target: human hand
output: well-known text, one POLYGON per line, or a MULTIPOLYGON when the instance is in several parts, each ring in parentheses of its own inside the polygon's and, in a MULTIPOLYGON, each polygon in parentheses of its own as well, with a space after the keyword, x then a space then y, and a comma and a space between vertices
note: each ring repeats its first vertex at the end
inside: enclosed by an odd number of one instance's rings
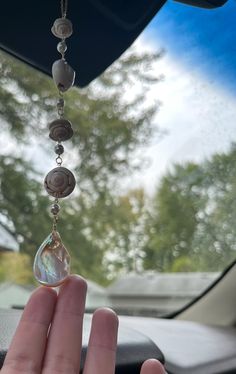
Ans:
MULTIPOLYGON (((43 287, 38 288, 32 295, 25 308, 8 351, 3 367, 0 374, 17 374, 21 373, 28 374, 78 374, 80 367, 80 359, 82 343, 82 328, 84 312, 86 292, 87 287, 85 282, 82 278, 75 276, 71 276, 60 288, 58 296, 55 290, 49 288, 43 287)), ((116 343, 117 339, 118 319, 115 313, 109 309, 98 309, 93 316, 87 354, 83 374, 113 374, 115 370, 116 343)), ((155 360, 148 360, 143 365, 140 374, 164 374, 165 372, 161 364, 155 360)))

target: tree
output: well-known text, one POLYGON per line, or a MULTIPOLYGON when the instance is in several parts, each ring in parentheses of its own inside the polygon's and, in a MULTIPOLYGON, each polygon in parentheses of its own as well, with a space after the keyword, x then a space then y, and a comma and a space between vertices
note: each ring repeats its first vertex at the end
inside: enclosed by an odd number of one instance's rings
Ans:
POLYGON ((216 154, 210 159, 204 161, 200 164, 187 163, 183 165, 175 165, 171 171, 163 177, 155 195, 147 229, 149 238, 144 250, 145 254, 144 267, 164 271, 220 271, 236 258, 236 236, 234 228, 234 224, 236 217, 236 148, 234 144, 228 153, 216 154))
POLYGON ((200 192, 198 187, 201 186, 203 175, 200 167, 192 162, 184 166, 175 165, 172 171, 162 178, 161 182, 158 188, 152 204, 153 208, 151 209, 148 230, 149 241, 145 249, 146 256, 144 260, 144 264, 145 268, 154 269, 161 271, 171 271, 173 265, 176 259, 188 257, 191 253, 191 244, 197 224, 197 213, 201 207, 202 202, 199 198, 200 192))
POLYGON ((236 254, 236 248, 235 244, 236 236, 234 228, 234 224, 236 216, 236 166, 235 162, 236 158, 236 148, 234 143, 228 153, 216 154, 210 160, 205 162, 203 166, 204 168, 205 178, 203 188, 203 196, 206 202, 205 209, 200 215, 200 223, 193 242, 194 247, 202 269, 216 270, 220 270, 227 266, 231 261, 235 260, 236 254))
POLYGON ((1 262, 0 271, 0 282, 11 282, 19 284, 29 284, 34 282, 33 275, 30 266, 30 258, 27 254, 13 253, 8 252, 6 253, 0 253, 0 264, 1 262))
MULTIPOLYGON (((161 78, 153 76, 151 67, 162 54, 137 54, 131 51, 114 64, 106 73, 89 87, 80 91, 75 88, 66 95, 66 118, 71 119, 75 132, 73 143, 64 144, 70 153, 79 187, 74 196, 62 202, 62 210, 59 228, 62 238, 72 255, 73 270, 94 280, 106 283, 106 253, 114 243, 114 238, 108 244, 108 238, 112 237, 111 233, 119 225, 122 232, 122 224, 119 217, 137 219, 130 210, 131 206, 116 195, 119 190, 119 179, 132 171, 132 157, 137 147, 147 143, 153 130, 152 121, 159 107, 158 101, 144 112, 142 105, 146 91, 161 78), (139 90, 135 95, 124 98, 124 91, 130 92, 135 77, 140 83, 139 90), (110 214, 112 209, 112 216, 112 225, 110 214)), ((0 59, 0 103, 0 118, 3 125, 5 142, 11 147, 2 150, 0 157, 0 223, 19 241, 21 252, 29 255, 32 261, 37 248, 49 233, 51 225, 51 220, 48 213, 49 200, 42 188, 42 172, 36 163, 49 152, 46 160, 53 157, 52 142, 46 139, 47 133, 46 124, 55 118, 56 90, 51 80, 45 76, 1 52, 0 59)), ((119 241, 118 236, 115 241, 119 241)))
POLYGON ((110 219, 105 218, 104 225, 102 221, 98 220, 99 224, 101 224, 100 230, 103 234, 104 238, 101 242, 102 246, 106 248, 105 253, 104 262, 108 271, 109 278, 112 279, 121 273, 127 273, 133 271, 138 272, 142 270, 143 247, 146 240, 145 231, 146 217, 146 197, 143 189, 129 190, 128 193, 112 198, 108 210, 110 219))
MULTIPOLYGON (((145 100, 145 95, 153 84, 157 83, 162 77, 153 76, 152 66, 162 54, 152 54, 148 53, 138 54, 131 51, 125 55, 115 63, 99 78, 87 88, 82 90, 74 89, 66 94, 66 111, 65 116, 71 120, 76 134, 72 139, 75 152, 74 155, 76 167, 80 182, 80 187, 85 192, 96 192, 105 188, 116 178, 115 184, 117 184, 117 176, 129 173, 131 165, 130 161, 136 148, 147 143, 153 130, 153 118, 159 108, 159 101, 144 109, 142 105, 145 100), (137 88, 135 94, 130 94, 134 81, 140 82, 139 89, 137 88), (124 100, 124 91, 129 93, 124 100)), ((51 79, 21 63, 1 52, 1 74, 0 78, 1 92, 1 99, 0 118, 4 122, 6 130, 10 131, 11 141, 13 136, 25 145, 39 143, 43 144, 47 151, 52 149, 52 141, 46 142, 47 131, 46 127, 48 122, 56 117, 55 109, 56 105, 57 92, 51 79)))

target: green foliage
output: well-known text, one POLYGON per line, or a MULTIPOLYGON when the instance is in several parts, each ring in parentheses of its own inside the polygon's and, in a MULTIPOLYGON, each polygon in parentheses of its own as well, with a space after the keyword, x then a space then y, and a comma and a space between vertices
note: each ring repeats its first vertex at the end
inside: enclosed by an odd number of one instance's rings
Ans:
MULTIPOLYGON (((138 55, 132 52, 119 60, 102 76, 88 88, 81 90, 74 89, 66 95, 66 117, 72 122, 75 133, 72 145, 69 141, 65 146, 73 149, 73 161, 76 177, 79 183, 79 191, 61 203, 62 211, 58 228, 65 244, 71 253, 73 270, 93 280, 103 283, 107 282, 108 267, 112 265, 109 256, 113 249, 116 254, 115 269, 119 269, 124 263, 127 269, 131 268, 130 242, 134 241, 131 233, 138 224, 138 215, 132 208, 131 197, 117 197, 120 177, 128 174, 132 171, 131 160, 136 147, 147 143, 152 132, 152 119, 159 107, 158 102, 151 106, 145 111, 141 108, 148 88, 162 78, 153 76, 151 66, 162 54, 153 55, 149 54, 138 55), (124 92, 129 92, 137 76, 140 83, 139 91, 132 98, 128 95, 124 100, 124 92), (124 257, 120 262, 120 256, 124 257)), ((12 147, 0 155, 0 224, 14 236, 20 244, 20 251, 29 255, 32 264, 33 258, 38 247, 50 231, 52 222, 49 213, 49 199, 42 187, 42 178, 37 162, 46 152, 50 152, 47 156, 48 160, 53 157, 53 143, 46 140, 47 132, 47 123, 56 118, 56 102, 57 92, 51 79, 6 55, 1 52, 0 59, 0 119, 4 127, 3 135, 12 147), (40 154, 31 159, 26 151, 35 145, 40 154)))
POLYGON ((176 165, 173 172, 170 172, 162 178, 161 182, 154 199, 154 208, 151 215, 149 233, 149 241, 146 250, 145 267, 155 269, 162 271, 170 271, 172 265, 176 258, 189 255, 190 246, 197 222, 196 215, 199 208, 199 192, 195 190, 195 186, 200 183, 202 178, 200 169, 197 165, 189 164, 184 167, 176 165))
POLYGON ((46 233, 50 224, 50 219, 47 213, 48 211, 48 201, 42 194, 41 186, 35 178, 35 174, 29 164, 21 159, 8 156, 2 156, 0 159, 0 177, 1 181, 0 188, 0 208, 1 224, 8 231, 21 243, 22 250, 30 255, 39 242, 42 234, 46 233))
POLYGON ((148 228, 148 240, 145 249, 144 267, 148 269, 157 269, 161 271, 220 271, 236 258, 236 237, 234 226, 236 215, 236 147, 233 146, 228 154, 216 154, 209 160, 204 161, 201 165, 189 163, 185 165, 175 165, 172 171, 163 177, 154 199, 154 206, 150 213, 150 218, 148 228))
MULTIPOLYGON (((127 174, 130 170, 130 160, 137 146, 146 144, 153 130, 152 125, 152 120, 159 108, 158 101, 147 108, 140 110, 146 94, 153 84, 158 82, 162 77, 152 76, 152 64, 156 62, 162 54, 138 54, 130 52, 116 62, 103 75, 87 88, 82 90, 74 89, 66 94, 66 116, 72 122, 75 134, 72 140, 74 149, 77 150, 76 161, 76 169, 80 182, 80 188, 93 194, 107 187, 119 175, 127 174), (139 89, 131 100, 129 94, 124 101, 124 93, 129 92, 137 78, 140 83, 139 89)), ((45 142, 45 135, 47 123, 56 117, 56 110, 57 92, 51 79, 21 63, 1 52, 0 59, 0 80, 1 92, 0 117, 4 122, 11 135, 23 142, 30 144, 34 140, 43 144, 49 149, 53 145, 45 142)))
MULTIPOLYGON (((184 165, 176 165, 161 179, 154 197, 149 200, 142 189, 132 190, 125 193, 120 192, 122 178, 133 171, 132 157, 139 146, 147 145, 153 130, 153 118, 159 108, 159 102, 144 107, 145 93, 163 77, 152 76, 151 66, 161 55, 144 54, 140 55, 131 52, 120 59, 103 75, 89 87, 80 91, 73 89, 66 97, 66 117, 72 121, 75 132, 73 143, 67 142, 75 172, 80 187, 70 198, 63 201, 58 228, 65 244, 72 256, 72 270, 86 277, 105 285, 120 273, 148 269, 159 271, 219 271, 236 257, 236 237, 234 226, 236 219, 236 149, 234 145, 228 154, 217 154, 200 164, 188 163, 184 165), (138 80, 140 84, 134 96, 127 95, 138 80)), ((17 282, 32 282, 31 267, 36 250, 50 231, 52 222, 49 212, 50 202, 42 186, 42 175, 36 162, 42 158, 48 160, 53 157, 53 143, 45 138, 47 122, 55 118, 56 90, 50 79, 1 53, 0 58, 0 116, 3 138, 9 147, 5 147, 0 155, 0 224, 20 243, 20 254, 1 254, 0 269, 0 280, 9 280, 6 270, 10 267, 17 282), (26 151, 33 148, 34 144, 41 153, 32 159, 26 151)))
POLYGON ((170 269, 171 272, 191 272, 198 271, 198 270, 193 262, 190 257, 184 256, 180 256, 174 260, 170 269))
POLYGON ((30 264, 30 257, 25 254, 16 253, 12 253, 6 252, 8 253, 0 253, 0 282, 10 282, 20 284, 32 284, 34 281, 30 264))

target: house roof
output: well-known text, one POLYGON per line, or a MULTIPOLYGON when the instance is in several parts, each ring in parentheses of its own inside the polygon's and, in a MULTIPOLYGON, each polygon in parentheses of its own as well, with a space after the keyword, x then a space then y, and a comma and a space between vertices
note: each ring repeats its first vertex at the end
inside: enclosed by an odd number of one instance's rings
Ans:
MULTIPOLYGON (((19 285, 14 283, 6 282, 4 283, 0 283, 0 308, 10 308, 15 307, 20 308, 24 307, 28 300, 32 292, 36 289, 36 285, 19 285)), ((87 282, 88 286, 88 290, 86 304, 86 309, 94 309, 104 305, 108 305, 108 302, 105 289, 92 281, 88 280, 87 282)))
POLYGON ((0 308, 11 308, 16 306, 21 307, 23 307, 27 302, 30 296, 31 292, 20 285, 15 284, 6 282, 7 283, 4 283, 0 284, 0 308))
POLYGON ((13 236, 5 229, 0 225, 0 250, 3 251, 13 251, 18 252, 19 250, 19 244, 13 236))
POLYGON ((210 285, 220 274, 215 272, 211 273, 162 273, 144 272, 146 273, 139 274, 131 273, 120 278, 111 285, 108 289, 108 293, 110 297, 155 297, 159 296, 164 297, 192 297, 196 296, 210 285))

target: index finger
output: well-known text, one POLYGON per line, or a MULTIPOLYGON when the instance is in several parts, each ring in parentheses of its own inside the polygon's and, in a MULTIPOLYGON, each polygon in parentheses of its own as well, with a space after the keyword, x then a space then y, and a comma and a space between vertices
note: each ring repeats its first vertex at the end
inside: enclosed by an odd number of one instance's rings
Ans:
POLYGON ((45 355, 42 373, 45 374, 60 373, 78 373, 80 366, 80 358, 82 342, 82 328, 86 294, 87 286, 85 280, 80 277, 73 275, 71 275, 61 287, 59 292, 58 299, 47 343, 47 351, 45 355))
POLYGON ((0 374, 28 373, 33 374, 39 374, 41 371, 41 367, 46 344, 48 331, 52 318, 57 298, 57 294, 54 290, 44 287, 40 287, 32 294, 26 306, 10 346, 0 374))

